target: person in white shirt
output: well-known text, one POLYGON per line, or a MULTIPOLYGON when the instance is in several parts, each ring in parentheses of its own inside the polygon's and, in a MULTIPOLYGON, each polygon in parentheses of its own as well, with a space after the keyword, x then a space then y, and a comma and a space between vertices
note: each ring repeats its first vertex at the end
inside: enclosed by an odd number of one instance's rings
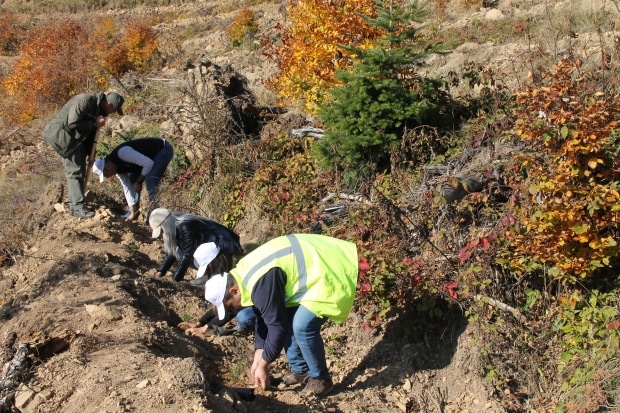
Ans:
POLYGON ((128 141, 118 146, 108 156, 96 160, 93 166, 93 172, 99 175, 101 183, 106 178, 116 175, 122 184, 125 196, 130 210, 124 217, 128 221, 134 220, 139 216, 140 194, 143 183, 146 183, 147 192, 149 197, 149 206, 147 210, 146 222, 148 222, 149 216, 152 210, 158 207, 158 188, 161 180, 174 154, 172 145, 164 139, 159 137, 148 137, 128 141))

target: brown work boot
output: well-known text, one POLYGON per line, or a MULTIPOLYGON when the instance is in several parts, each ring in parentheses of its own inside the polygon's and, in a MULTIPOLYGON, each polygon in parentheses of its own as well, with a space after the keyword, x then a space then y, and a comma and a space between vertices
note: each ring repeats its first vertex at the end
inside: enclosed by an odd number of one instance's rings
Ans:
POLYGON ((308 373, 297 373, 290 371, 290 372, 283 376, 282 378, 282 382, 287 385, 289 386, 306 383, 308 379, 308 373))
POLYGON ((300 395, 305 397, 312 396, 322 397, 326 395, 332 391, 334 387, 333 381, 330 379, 326 380, 322 380, 314 378, 309 378, 306 387, 300 391, 300 395))

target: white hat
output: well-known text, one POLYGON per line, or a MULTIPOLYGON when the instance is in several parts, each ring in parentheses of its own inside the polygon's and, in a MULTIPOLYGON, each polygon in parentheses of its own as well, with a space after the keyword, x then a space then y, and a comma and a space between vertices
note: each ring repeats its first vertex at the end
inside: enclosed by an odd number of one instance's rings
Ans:
POLYGON ((156 208, 150 213, 149 220, 149 224, 153 230, 152 234, 152 238, 158 238, 161 232, 161 226, 164 221, 172 212, 165 208, 156 208))
POLYGON ((215 275, 208 280, 205 284, 205 299, 215 306, 218 311, 218 319, 223 320, 225 316, 225 308, 223 302, 226 292, 226 288, 228 280, 228 273, 224 273, 215 275))
POLYGON ((93 167, 92 169, 95 174, 99 175, 99 177, 100 183, 104 181, 105 179, 103 171, 105 164, 105 159, 101 158, 99 158, 94 162, 93 167))
POLYGON ((207 267, 219 253, 220 249, 212 242, 208 242, 200 245, 196 250, 193 255, 195 264, 198 269, 196 278, 199 278, 203 276, 205 272, 207 267))

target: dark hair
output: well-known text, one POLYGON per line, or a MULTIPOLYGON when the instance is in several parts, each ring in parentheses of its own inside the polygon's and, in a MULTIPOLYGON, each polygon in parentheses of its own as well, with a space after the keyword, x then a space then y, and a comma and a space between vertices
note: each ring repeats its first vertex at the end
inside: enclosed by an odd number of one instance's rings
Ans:
POLYGON ((229 293, 229 289, 237 285, 236 279, 230 274, 228 274, 227 280, 226 291, 225 295, 223 299, 226 300, 231 298, 232 297, 229 293))
POLYGON ((229 272, 232 268, 232 255, 220 252, 208 265, 206 269, 205 274, 209 279, 214 275, 221 274, 225 272, 229 272))

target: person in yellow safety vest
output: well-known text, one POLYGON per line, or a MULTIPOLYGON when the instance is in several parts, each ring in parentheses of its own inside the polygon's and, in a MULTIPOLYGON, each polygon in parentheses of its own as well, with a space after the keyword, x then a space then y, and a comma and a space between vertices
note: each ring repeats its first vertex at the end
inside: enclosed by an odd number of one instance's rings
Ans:
POLYGON ((293 234, 276 238, 262 245, 241 259, 230 272, 213 276, 205 285, 205 299, 217 307, 219 319, 224 318, 226 310, 233 312, 252 306, 257 317, 255 336, 255 354, 250 373, 256 384, 266 390, 270 384, 269 365, 276 360, 284 348, 291 370, 281 378, 286 385, 307 384, 301 392, 302 396, 324 396, 335 388, 326 364, 324 343, 320 333, 321 327, 328 318, 339 323, 344 322, 350 313, 356 293, 358 273, 358 257, 356 245, 350 242, 322 235, 308 234, 293 234))

